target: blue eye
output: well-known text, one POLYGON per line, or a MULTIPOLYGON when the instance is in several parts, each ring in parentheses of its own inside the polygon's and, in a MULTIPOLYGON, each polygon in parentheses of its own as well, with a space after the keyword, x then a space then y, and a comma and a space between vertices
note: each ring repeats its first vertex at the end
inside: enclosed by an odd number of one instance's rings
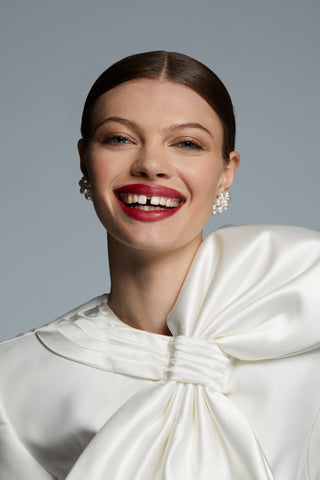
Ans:
POLYGON ((202 150, 203 148, 201 146, 194 142, 190 140, 184 140, 186 141, 182 141, 176 144, 184 149, 197 150, 202 150))
POLYGON ((118 135, 113 135, 115 136, 108 137, 103 140, 104 145, 105 144, 114 145, 118 145, 130 143, 130 141, 125 137, 118 135))

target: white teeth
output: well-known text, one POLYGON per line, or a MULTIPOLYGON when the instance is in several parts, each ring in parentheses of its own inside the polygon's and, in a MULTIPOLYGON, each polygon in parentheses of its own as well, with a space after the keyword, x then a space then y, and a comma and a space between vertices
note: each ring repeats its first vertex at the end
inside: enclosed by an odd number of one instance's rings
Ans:
POLYGON ((147 211, 151 211, 158 210, 155 206, 147 205, 138 205, 140 204, 136 205, 132 207, 131 208, 147 211))
POLYGON ((140 195, 129 193, 122 192, 120 195, 120 199, 125 203, 130 205, 137 204, 135 208, 139 208, 149 210, 155 210, 158 205, 158 208, 162 207, 169 208, 174 208, 180 205, 181 201, 179 198, 173 198, 154 196, 140 195), (148 202, 151 205, 147 205, 148 202))
POLYGON ((159 205, 159 203, 160 197, 153 196, 150 201, 151 205, 159 205))
POLYGON ((155 210, 155 207, 154 206, 144 205, 142 206, 139 207, 139 208, 145 211, 151 211, 155 210))
POLYGON ((147 203, 147 197, 144 195, 139 195, 138 199, 138 203, 144 205, 147 203))

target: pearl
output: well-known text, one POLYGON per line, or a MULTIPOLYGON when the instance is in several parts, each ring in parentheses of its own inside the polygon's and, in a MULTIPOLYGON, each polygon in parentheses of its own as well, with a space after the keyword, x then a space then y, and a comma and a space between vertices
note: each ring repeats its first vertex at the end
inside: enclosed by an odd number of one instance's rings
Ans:
POLYGON ((212 208, 212 214, 214 215, 222 213, 228 209, 230 204, 231 199, 231 195, 229 191, 225 191, 220 193, 218 198, 217 198, 215 203, 212 208))

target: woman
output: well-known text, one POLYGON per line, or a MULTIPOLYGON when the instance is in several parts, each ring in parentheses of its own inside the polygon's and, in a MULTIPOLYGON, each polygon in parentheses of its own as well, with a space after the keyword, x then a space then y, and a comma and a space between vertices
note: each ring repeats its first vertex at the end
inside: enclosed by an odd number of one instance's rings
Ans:
POLYGON ((231 100, 221 81, 206 67, 193 59, 177 53, 148 52, 123 59, 104 72, 94 84, 85 103, 79 147, 82 173, 81 190, 93 203, 98 216, 107 231, 111 284, 110 294, 97 297, 49 325, 2 344, 1 405, 0 453, 1 479, 160 479, 315 480, 320 478, 319 444, 320 436, 318 372, 317 363, 320 359, 319 286, 320 237, 318 233, 296 227, 266 226, 228 227, 215 232, 202 241, 202 230, 211 213, 221 213, 228 205, 230 188, 239 163, 239 155, 234 149, 235 125, 231 100))

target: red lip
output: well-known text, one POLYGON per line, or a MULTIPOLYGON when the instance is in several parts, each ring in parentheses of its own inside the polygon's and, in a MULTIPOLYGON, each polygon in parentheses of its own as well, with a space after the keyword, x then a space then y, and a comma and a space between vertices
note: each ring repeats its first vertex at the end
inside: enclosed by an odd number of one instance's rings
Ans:
POLYGON ((114 190, 116 198, 124 213, 133 219, 145 222, 152 222, 165 219, 175 214, 182 206, 186 199, 180 192, 170 188, 158 185, 134 184, 129 184, 114 190), (182 200, 182 202, 179 206, 172 208, 147 211, 130 207, 120 200, 118 194, 122 192, 131 193, 139 195, 144 195, 148 197, 154 196, 170 198, 178 198, 182 200))
POLYGON ((121 192, 125 192, 144 195, 149 196, 157 196, 169 198, 179 198, 185 201, 186 199, 181 193, 173 189, 159 185, 135 184, 130 184, 123 186, 114 190, 114 193, 117 194, 121 192))

